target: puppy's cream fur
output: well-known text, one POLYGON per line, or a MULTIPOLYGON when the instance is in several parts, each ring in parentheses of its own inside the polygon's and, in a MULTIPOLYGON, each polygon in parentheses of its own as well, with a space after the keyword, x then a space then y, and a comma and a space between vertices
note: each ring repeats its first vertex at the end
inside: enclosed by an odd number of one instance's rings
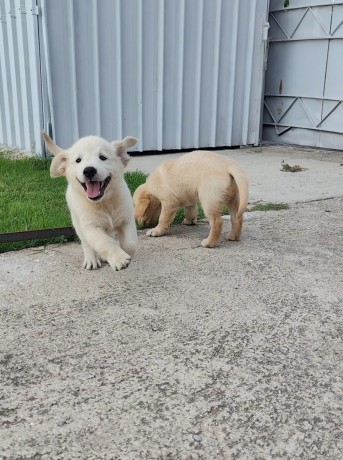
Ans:
POLYGON ((246 174, 237 163, 217 153, 208 151, 196 151, 184 155, 178 159, 165 161, 148 177, 146 183, 138 187, 134 193, 135 217, 140 224, 147 224, 158 219, 158 226, 147 231, 147 236, 162 236, 167 232, 174 218, 179 207, 185 207, 185 218, 183 223, 189 225, 197 223, 197 205, 199 201, 202 205, 204 212, 210 223, 210 234, 200 243, 204 247, 214 247, 221 239, 222 223, 221 211, 224 205, 228 206, 231 219, 232 228, 226 240, 240 240, 244 212, 248 202, 248 182, 246 174))
POLYGON ((42 133, 48 150, 54 155, 50 169, 51 177, 66 176, 68 184, 66 194, 66 199, 69 207, 74 228, 81 241, 84 253, 83 267, 87 269, 96 269, 101 266, 101 261, 107 261, 114 270, 121 270, 127 266, 136 250, 138 241, 131 195, 124 178, 124 168, 130 159, 126 149, 136 144, 137 140, 131 136, 119 141, 108 142, 100 137, 94 136, 85 137, 79 140, 69 149, 65 150, 56 145, 47 134, 42 133), (115 240, 116 235, 119 241, 115 240))

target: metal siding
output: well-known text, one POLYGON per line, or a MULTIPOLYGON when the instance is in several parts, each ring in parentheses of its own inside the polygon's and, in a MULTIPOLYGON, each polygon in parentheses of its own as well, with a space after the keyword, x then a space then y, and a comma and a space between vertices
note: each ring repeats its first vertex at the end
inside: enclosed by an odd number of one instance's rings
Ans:
POLYGON ((219 55, 220 18, 221 0, 214 0, 210 3, 205 1, 203 5, 202 45, 201 68, 200 106, 200 114, 199 119, 200 123, 199 136, 199 147, 216 147, 216 134, 215 130, 217 118, 218 79, 219 55))
MULTIPOLYGON (((31 98, 25 97, 25 94, 30 94, 32 84, 31 79, 29 63, 29 49, 27 29, 27 22, 26 18, 27 14, 25 1, 21 0, 20 3, 20 9, 17 24, 17 29, 18 43, 20 43, 20 47, 18 47, 18 58, 20 70, 20 83, 22 90, 23 97, 22 98, 22 116, 23 122, 22 127, 23 131, 22 136, 22 142, 24 145, 28 145, 33 137, 33 130, 32 103, 31 98)), ((37 146, 32 146, 35 151, 37 146)))
MULTIPOLYGON (((37 127, 47 129, 51 122, 54 139, 63 147, 71 145, 78 137, 90 134, 99 134, 110 140, 132 134, 139 139, 137 151, 216 147, 259 143, 260 104, 262 99, 263 67, 264 57, 263 33, 269 0, 216 0, 210 1, 194 0, 38 0, 42 8, 40 41, 41 81, 32 74, 32 64, 37 54, 30 56, 31 81, 27 71, 27 50, 24 46, 16 51, 17 41, 24 44, 26 29, 23 14, 21 23, 15 22, 2 28, 0 95, 4 93, 4 104, 0 111, 2 138, 12 145, 21 135, 25 145, 32 136, 37 143, 41 142, 37 127), (38 117, 34 106, 31 116, 31 101, 22 97, 30 85, 37 87, 34 97, 41 98, 38 117), (8 96, 4 90, 11 87, 8 96), (20 27, 16 35, 14 27, 20 27)), ((29 0, 0 0, 1 11, 9 4, 24 2, 28 10, 29 0)), ((29 35, 34 32, 31 23, 29 35)))
POLYGON ((96 82, 96 78, 98 71, 96 64, 95 54, 93 50, 97 42, 96 32, 94 29, 94 15, 96 12, 93 8, 93 0, 88 0, 87 8, 84 7, 84 0, 73 0, 73 21, 72 25, 74 33, 74 42, 73 57, 75 60, 75 86, 76 84, 78 126, 79 136, 82 137, 90 133, 95 134, 100 134, 97 130, 98 125, 97 120, 99 113, 98 107, 99 97, 97 100, 96 82))
POLYGON ((223 1, 222 5, 222 12, 220 29, 221 33, 220 46, 220 63, 218 85, 219 85, 218 92, 223 97, 218 97, 216 137, 219 145, 233 145, 233 123, 235 111, 234 98, 236 87, 236 70, 238 42, 239 24, 239 14, 240 0, 234 0, 230 2, 223 1))
POLYGON ((11 139, 9 135, 9 121, 8 116, 9 112, 8 87, 5 91, 7 79, 4 47, 5 41, 6 24, 6 20, 4 4, 4 0, 0 0, 0 23, 1 27, 0 34, 1 32, 0 39, 0 97, 2 102, 0 105, 0 119, 1 123, 0 132, 1 136, 0 143, 7 144, 11 144, 11 139))
POLYGON ((30 130, 30 136, 29 134, 31 148, 34 153, 38 154, 42 152, 42 142, 41 133, 44 120, 42 97, 43 90, 42 85, 41 70, 39 32, 39 26, 38 22, 39 16, 39 10, 36 4, 36 0, 21 0, 25 5, 26 14, 21 16, 22 22, 26 24, 27 28, 27 34, 26 41, 28 48, 24 50, 24 55, 28 51, 26 74, 26 89, 25 94, 27 98, 29 106, 29 110, 28 114, 30 130))
POLYGON ((14 97, 13 93, 16 88, 12 88, 11 68, 10 64, 9 51, 8 24, 9 16, 8 6, 5 2, 5 0, 0 0, 2 35, 2 40, 0 40, 0 58, 2 65, 2 78, 4 98, 4 103, 5 111, 4 116, 6 119, 6 134, 4 137, 4 143, 8 143, 10 145, 17 145, 16 129, 15 110, 13 99, 14 97))
POLYGON ((150 27, 142 27, 142 35, 141 52, 142 60, 141 64, 142 76, 141 75, 142 101, 140 114, 141 118, 142 130, 144 134, 144 138, 140 140, 140 146, 144 143, 146 150, 155 150, 157 145, 162 149, 162 128, 161 121, 163 117, 163 37, 159 43, 164 24, 160 24, 161 14, 163 14, 163 2, 156 0, 148 0, 143 2, 142 19, 141 25, 150 21, 150 27), (156 52, 150 52, 155 48, 156 52))
POLYGON ((250 2, 240 2, 239 3, 237 47, 235 67, 235 73, 230 77, 234 79, 234 96, 233 100, 234 110, 232 122, 232 145, 244 145, 243 140, 243 130, 242 132, 243 122, 244 94, 246 75, 246 68, 245 68, 248 45, 248 40, 250 32, 248 28, 250 13, 250 2))
POLYGON ((60 138, 62 147, 68 147, 79 137, 78 106, 76 72, 75 44, 74 31, 74 2, 67 0, 60 0, 57 2, 51 2, 43 1, 44 25, 46 32, 46 56, 50 79, 50 95, 53 129, 54 136, 58 136, 58 133, 64 133, 60 138), (58 35, 52 34, 52 28, 58 32, 58 35))
POLYGON ((0 143, 10 145, 36 153, 41 151, 40 140, 40 129, 42 121, 41 90, 38 36, 38 21, 36 13, 36 3, 31 0, 0 0, 1 23, 0 56, 0 95, 1 99, 0 118, 1 125, 0 134, 0 143))
POLYGON ((244 2, 217 0, 211 2, 200 0, 136 0, 116 1, 76 0, 69 2, 69 38, 64 38, 64 45, 57 48, 56 44, 66 26, 66 4, 46 0, 49 52, 51 71, 57 74, 52 80, 52 97, 60 103, 53 106, 56 140, 65 146, 79 135, 98 133, 109 139, 132 135, 139 138, 138 150, 161 150, 246 144, 258 144, 259 137, 260 104, 262 91, 264 50, 262 44, 263 26, 267 16, 268 1, 249 0, 244 2), (77 113, 72 123, 61 112, 77 113), (64 81, 56 77, 61 74, 58 68, 65 63, 64 81), (75 96, 61 98, 59 94, 65 92, 75 96), (69 54, 69 66, 66 59, 62 54, 69 54))
MULTIPOLYGON (((137 25, 140 18, 138 4, 142 0, 128 0, 120 3, 121 20, 120 27, 121 61, 115 64, 121 67, 121 73, 122 109, 121 115, 122 121, 122 137, 130 134, 141 139, 143 134, 139 129, 139 119, 140 106, 142 103, 141 96, 140 82, 138 82, 138 75, 140 71, 139 66, 139 55, 138 45, 141 38, 138 34, 138 29, 137 25)), ((120 138, 119 133, 113 133, 112 138, 120 138)))
POLYGON ((179 149, 183 147, 181 140, 180 130, 183 121, 182 116, 181 105, 183 98, 183 76, 182 72, 183 62, 183 41, 179 38, 184 36, 184 10, 185 4, 183 0, 178 0, 174 2, 165 2, 164 8, 164 61, 163 84, 163 97, 164 101, 163 108, 163 130, 162 132, 164 149, 179 149))
POLYGON ((203 0, 188 0, 185 4, 185 30, 189 31, 187 38, 184 42, 184 60, 187 70, 183 76, 183 105, 182 110, 184 119, 189 121, 182 124, 182 137, 185 145, 193 145, 194 148, 199 147, 200 117, 201 89, 202 38, 203 24, 203 0))
POLYGON ((98 20, 102 27, 98 27, 98 43, 108 43, 108 46, 99 46, 99 84, 100 88, 99 92, 100 114, 100 124, 102 135, 106 138, 110 139, 114 131, 118 133, 118 137, 121 137, 122 129, 122 123, 121 116, 122 110, 121 83, 121 67, 116 64, 121 61, 121 45, 120 38, 121 34, 120 27, 121 22, 120 17, 120 1, 104 0, 99 4, 98 13, 98 20))
POLYGON ((253 55, 254 51, 255 29, 254 31, 255 24, 256 4, 256 0, 253 0, 250 6, 249 19, 248 27, 249 33, 247 47, 245 69, 245 83, 243 105, 242 134, 243 143, 244 145, 248 144, 249 132, 249 112, 251 108, 251 92, 253 73, 253 55))

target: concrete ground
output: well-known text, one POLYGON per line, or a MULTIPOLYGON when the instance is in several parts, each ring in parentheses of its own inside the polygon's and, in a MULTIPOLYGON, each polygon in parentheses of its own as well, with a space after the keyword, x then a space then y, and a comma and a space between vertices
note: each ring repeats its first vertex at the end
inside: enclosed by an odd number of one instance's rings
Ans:
MULTIPOLYGON (((302 149, 266 147, 227 152, 244 166, 250 178, 252 202, 285 202, 291 204, 289 210, 247 213, 241 242, 223 243, 215 249, 202 249, 200 242, 208 233, 208 224, 204 222, 195 227, 173 226, 169 236, 153 239, 140 232, 139 249, 128 269, 114 273, 108 265, 93 273, 81 269, 82 256, 79 244, 58 245, 0 255, 0 304, 0 460, 36 459, 323 459, 343 459, 343 362, 342 358, 343 272, 343 154, 302 149), (283 160, 309 169, 295 174, 279 171, 283 160)), ((133 157, 130 169, 149 169, 165 157, 133 157)))

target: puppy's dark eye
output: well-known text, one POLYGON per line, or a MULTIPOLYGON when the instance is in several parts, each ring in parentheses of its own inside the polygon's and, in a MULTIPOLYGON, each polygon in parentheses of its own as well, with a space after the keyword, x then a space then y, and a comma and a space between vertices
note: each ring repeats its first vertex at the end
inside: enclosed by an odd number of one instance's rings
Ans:
POLYGON ((99 156, 100 160, 104 161, 107 160, 107 157, 101 154, 99 156))
POLYGON ((80 163, 81 162, 81 158, 77 158, 75 161, 77 162, 75 163, 80 163))

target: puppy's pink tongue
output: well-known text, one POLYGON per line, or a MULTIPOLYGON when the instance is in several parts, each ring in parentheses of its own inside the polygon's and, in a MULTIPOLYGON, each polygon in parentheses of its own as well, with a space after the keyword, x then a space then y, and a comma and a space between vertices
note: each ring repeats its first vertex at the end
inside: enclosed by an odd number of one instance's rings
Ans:
POLYGON ((95 181, 93 182, 86 182, 87 192, 87 196, 90 198, 95 198, 99 196, 100 192, 100 182, 95 181))

